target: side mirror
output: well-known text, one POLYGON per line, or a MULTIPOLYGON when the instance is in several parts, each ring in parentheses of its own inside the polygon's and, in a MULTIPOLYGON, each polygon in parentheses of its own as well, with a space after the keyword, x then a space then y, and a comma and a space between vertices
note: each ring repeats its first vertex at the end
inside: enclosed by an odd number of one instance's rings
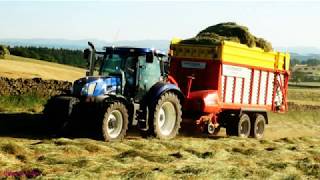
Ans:
POLYGON ((89 59, 91 52, 91 50, 87 48, 86 48, 83 53, 83 58, 87 60, 89 59))
POLYGON ((146 55, 146 62, 148 63, 152 63, 153 61, 153 59, 154 57, 152 52, 148 52, 146 55))
POLYGON ((86 71, 86 76, 90 76, 90 71, 86 71))

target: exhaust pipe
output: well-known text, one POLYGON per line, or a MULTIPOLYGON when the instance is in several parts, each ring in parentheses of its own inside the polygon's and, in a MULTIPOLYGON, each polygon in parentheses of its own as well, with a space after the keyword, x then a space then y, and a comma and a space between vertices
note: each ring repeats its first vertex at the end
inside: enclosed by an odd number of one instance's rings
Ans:
POLYGON ((86 76, 93 76, 94 68, 94 56, 96 51, 94 45, 90 42, 88 42, 88 44, 91 49, 89 59, 89 70, 86 74, 86 76))

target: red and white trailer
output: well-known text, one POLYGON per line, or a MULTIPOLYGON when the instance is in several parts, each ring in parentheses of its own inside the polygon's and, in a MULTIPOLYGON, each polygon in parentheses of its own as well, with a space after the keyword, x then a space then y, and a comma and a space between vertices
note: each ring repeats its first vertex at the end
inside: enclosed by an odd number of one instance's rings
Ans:
POLYGON ((215 45, 198 45, 182 44, 177 40, 172 40, 170 48, 170 60, 169 81, 178 85, 186 97, 183 107, 185 117, 196 119, 197 124, 209 133, 213 134, 217 133, 220 127, 225 127, 228 135, 235 135, 243 137, 251 136, 257 138, 262 138, 264 132, 265 126, 268 122, 267 111, 283 112, 287 111, 287 93, 288 85, 290 56, 288 53, 270 52, 266 52, 259 48, 249 48, 248 46, 237 43, 225 41, 215 45))

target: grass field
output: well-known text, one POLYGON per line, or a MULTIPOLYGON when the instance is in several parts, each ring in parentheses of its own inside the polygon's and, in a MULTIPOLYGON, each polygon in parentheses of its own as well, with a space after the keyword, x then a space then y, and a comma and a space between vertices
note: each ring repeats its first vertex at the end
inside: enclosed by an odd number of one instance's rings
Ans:
POLYGON ((47 99, 42 97, 39 97, 35 95, 24 95, 20 96, 0 96, 0 112, 19 113, 17 112, 37 113, 41 113, 43 110, 44 106, 46 103, 47 99))
MULTIPOLYGON (((215 137, 208 137, 183 129, 178 137, 172 140, 165 141, 152 138, 144 139, 133 129, 122 142, 104 142, 88 136, 56 138, 50 136, 46 130, 46 121, 42 118, 41 112, 46 100, 33 96, 11 97, 0 97, 0 179, 28 178, 49 179, 258 179, 281 179, 285 180, 304 179, 320 179, 320 89, 289 88, 289 101, 298 105, 296 109, 283 114, 269 113, 269 120, 264 139, 260 140, 249 138, 244 139, 235 137, 226 137, 224 129, 215 137), (298 108, 309 104, 314 108, 298 108)), ((42 68, 49 66, 46 73, 42 73, 44 78, 50 79, 51 68, 61 69, 53 74, 54 80, 59 78, 55 73, 67 72, 69 67, 75 71, 71 78, 76 78, 78 71, 80 76, 84 74, 83 70, 61 65, 51 65, 46 62, 24 59, 9 55, 10 60, 0 60, 0 75, 5 74, 12 78, 11 72, 16 69, 14 63, 26 63, 34 67, 38 65, 42 68), (8 70, 3 65, 13 68, 8 70)), ((32 77, 25 68, 13 76, 32 77)), ((67 78, 66 74, 59 74, 62 78, 67 78)))
MULTIPOLYGON (((250 138, 244 139, 226 136, 223 130, 216 137, 207 137, 182 130, 182 134, 173 140, 163 141, 154 138, 144 139, 136 132, 131 132, 123 142, 105 142, 88 137, 84 138, 78 137, 53 138, 46 133, 45 127, 46 123, 40 114, 19 113, 0 113, 0 176, 6 177, 19 176, 28 177, 68 179, 175 179, 301 179, 320 179, 320 110, 315 110, 303 111, 290 111, 284 114, 269 113, 269 124, 263 141, 250 138)), ((308 93, 305 102, 313 102, 313 96, 317 97, 319 92, 308 93)), ((291 97, 294 93, 303 94, 303 90, 292 90, 291 97)), ((300 100, 298 96, 293 101, 300 100)))
POLYGON ((288 97, 289 101, 299 104, 318 105, 320 105, 320 88, 308 88, 290 87, 288 93, 288 97))
POLYGON ((70 139, 66 138, 48 139, 1 138, 0 144, 1 148, 0 155, 0 170, 3 176, 12 173, 22 172, 27 175, 37 172, 44 178, 89 179, 101 178, 106 179, 174 179, 180 178, 187 179, 266 179, 320 179, 320 139, 315 137, 282 138, 275 140, 263 140, 232 138, 226 138, 222 137, 218 139, 202 138, 180 137, 170 141, 162 141, 155 139, 130 138, 122 142, 108 143, 87 139, 70 139))
POLYGON ((0 76, 4 77, 17 78, 29 78, 40 77, 44 79, 49 79, 64 80, 73 81, 79 78, 84 76, 85 70, 80 68, 59 64, 38 60, 10 55, 6 55, 6 59, 0 59, 0 76))

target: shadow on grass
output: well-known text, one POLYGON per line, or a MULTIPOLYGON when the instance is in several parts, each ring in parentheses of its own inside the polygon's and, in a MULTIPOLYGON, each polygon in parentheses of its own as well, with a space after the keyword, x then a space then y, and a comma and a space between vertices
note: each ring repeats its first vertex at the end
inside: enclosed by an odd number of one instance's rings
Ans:
POLYGON ((36 139, 43 138, 48 138, 50 137, 48 131, 47 132, 46 122, 44 119, 42 114, 19 113, 0 113, 0 136, 5 136, 21 138, 21 137, 26 138, 36 139))
MULTIPOLYGON (((82 121, 79 121, 79 125, 75 125, 73 122, 70 127, 66 128, 61 131, 54 131, 50 130, 50 128, 48 124, 48 120, 40 113, 36 114, 37 113, 0 113, 0 137, 26 138, 31 139, 47 139, 63 137, 70 138, 88 138, 96 140, 103 140, 100 132, 100 128, 95 125, 93 126, 86 124, 82 121)), ((141 137, 139 133, 135 128, 131 128, 127 133, 127 139, 135 139, 141 137)))
POLYGON ((84 126, 73 126, 72 129, 65 129, 62 131, 54 131, 50 130, 50 128, 48 124, 48 120, 42 114, 26 113, 0 113, 0 136, 7 137, 21 138, 36 139, 46 139, 63 137, 70 138, 86 138, 99 139, 98 135, 97 135, 96 131, 90 131, 84 126))
MULTIPOLYGON (((73 138, 89 138, 97 140, 102 140, 101 136, 98 133, 100 129, 96 127, 89 127, 85 125, 75 126, 64 131, 59 133, 50 131, 49 129, 48 122, 41 113, 36 114, 34 113, 0 113, 0 136, 7 137, 21 138, 36 139, 47 139, 60 137, 73 138)), ((197 129, 195 124, 191 121, 186 121, 184 120, 181 125, 181 127, 179 135, 184 137, 203 138, 213 139, 226 138, 223 136, 213 136, 202 133, 197 129)), ((139 131, 136 127, 131 127, 127 133, 126 139, 137 139, 141 138, 139 131)))
POLYGON ((188 119, 183 119, 183 121, 181 123, 181 128, 179 134, 184 137, 201 138, 206 138, 216 140, 214 139, 226 138, 226 136, 218 135, 210 135, 206 133, 201 130, 200 130, 199 126, 197 126, 194 120, 188 119))

